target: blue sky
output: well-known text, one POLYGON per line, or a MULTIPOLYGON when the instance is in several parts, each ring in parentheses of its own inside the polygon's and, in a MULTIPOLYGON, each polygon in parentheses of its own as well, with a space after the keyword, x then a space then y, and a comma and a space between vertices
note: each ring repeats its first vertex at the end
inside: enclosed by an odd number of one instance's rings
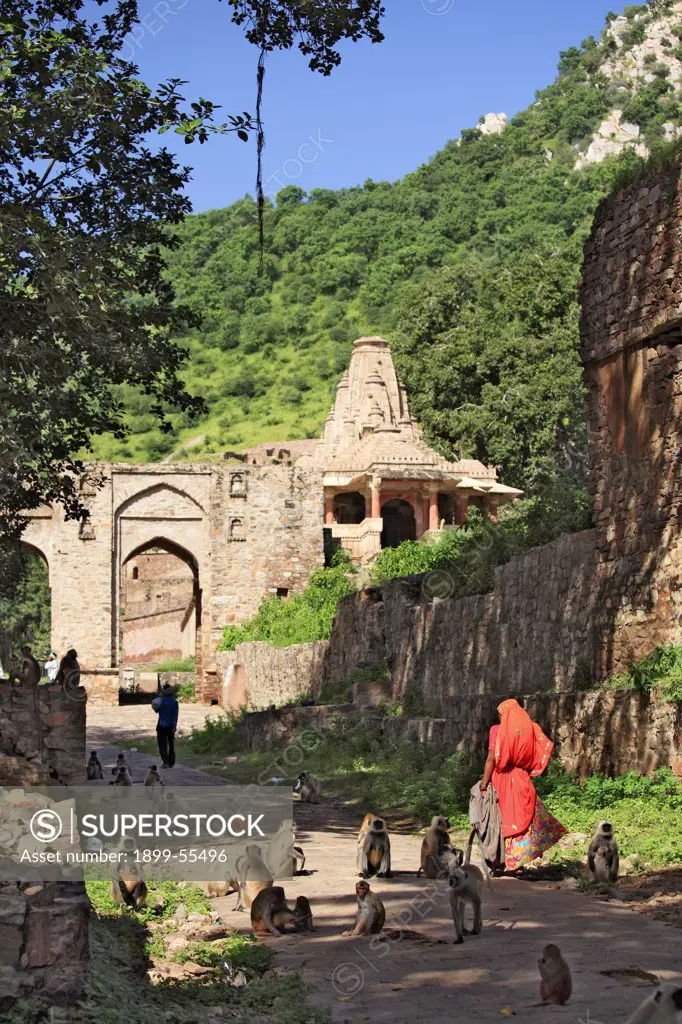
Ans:
MULTIPOLYGON (((375 47, 368 43, 343 45, 343 64, 328 79, 309 71, 305 58, 297 51, 271 55, 266 70, 264 113, 266 132, 265 167, 266 189, 277 192, 280 184, 299 184, 303 189, 349 187, 367 180, 395 180, 424 162, 462 129, 477 124, 480 115, 492 111, 512 114, 532 103, 535 91, 553 81, 559 52, 600 31, 608 10, 623 11, 625 0, 441 0, 386 0, 385 42, 375 47)), ((126 56, 136 61, 149 85, 171 76, 188 80, 187 96, 204 96, 222 104, 227 114, 254 110, 256 51, 230 22, 227 4, 216 0, 140 0, 141 24, 126 46, 126 56)), ((240 144, 234 136, 216 137, 200 147, 166 135, 164 139, 194 170, 189 192, 196 211, 221 207, 254 190, 255 143, 240 144)))

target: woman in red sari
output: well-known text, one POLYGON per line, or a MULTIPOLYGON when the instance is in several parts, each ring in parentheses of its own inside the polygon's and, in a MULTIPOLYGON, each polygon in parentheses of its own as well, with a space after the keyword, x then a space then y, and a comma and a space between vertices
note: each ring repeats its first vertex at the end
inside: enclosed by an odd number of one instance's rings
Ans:
POLYGON ((545 736, 540 727, 514 699, 507 699, 499 705, 500 724, 491 727, 489 735, 489 749, 480 791, 484 794, 491 783, 496 791, 502 818, 502 832, 505 842, 506 871, 514 871, 540 856, 560 839, 567 831, 550 813, 538 797, 531 779, 543 773, 549 762, 554 744, 545 736))

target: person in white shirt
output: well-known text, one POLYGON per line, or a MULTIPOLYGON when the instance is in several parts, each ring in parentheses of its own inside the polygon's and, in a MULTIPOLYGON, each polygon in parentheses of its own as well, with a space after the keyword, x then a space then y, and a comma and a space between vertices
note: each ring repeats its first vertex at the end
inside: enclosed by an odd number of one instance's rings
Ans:
POLYGON ((55 653, 56 652, 51 652, 44 666, 47 674, 48 683, 53 683, 56 679, 59 669, 59 662, 55 653))

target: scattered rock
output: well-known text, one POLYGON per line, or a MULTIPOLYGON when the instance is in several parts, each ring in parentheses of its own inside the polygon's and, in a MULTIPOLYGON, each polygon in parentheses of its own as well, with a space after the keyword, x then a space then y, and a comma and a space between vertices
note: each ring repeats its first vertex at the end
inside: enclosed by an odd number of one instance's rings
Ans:
POLYGON ((508 116, 504 113, 487 113, 478 127, 482 135, 501 134, 507 126, 508 122, 508 116))
POLYGON ((175 920, 181 921, 185 920, 188 916, 186 905, 182 902, 176 909, 173 915, 172 915, 175 920))

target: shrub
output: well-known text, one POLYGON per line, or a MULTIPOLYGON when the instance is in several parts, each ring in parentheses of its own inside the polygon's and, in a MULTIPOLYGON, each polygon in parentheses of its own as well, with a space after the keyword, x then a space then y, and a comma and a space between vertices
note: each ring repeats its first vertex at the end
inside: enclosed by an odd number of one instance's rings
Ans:
POLYGON ((682 646, 672 644, 656 647, 649 655, 639 662, 633 663, 627 672, 614 675, 604 683, 604 689, 625 689, 632 688, 649 693, 655 692, 665 700, 673 702, 682 701, 682 646))
POLYGON ((314 571, 304 592, 285 600, 274 597, 264 600, 255 616, 240 626, 229 626, 225 628, 218 650, 234 650, 238 643, 253 641, 264 641, 277 648, 329 638, 338 601, 354 592, 355 588, 352 578, 355 569, 346 559, 335 556, 336 562, 331 567, 314 571))

